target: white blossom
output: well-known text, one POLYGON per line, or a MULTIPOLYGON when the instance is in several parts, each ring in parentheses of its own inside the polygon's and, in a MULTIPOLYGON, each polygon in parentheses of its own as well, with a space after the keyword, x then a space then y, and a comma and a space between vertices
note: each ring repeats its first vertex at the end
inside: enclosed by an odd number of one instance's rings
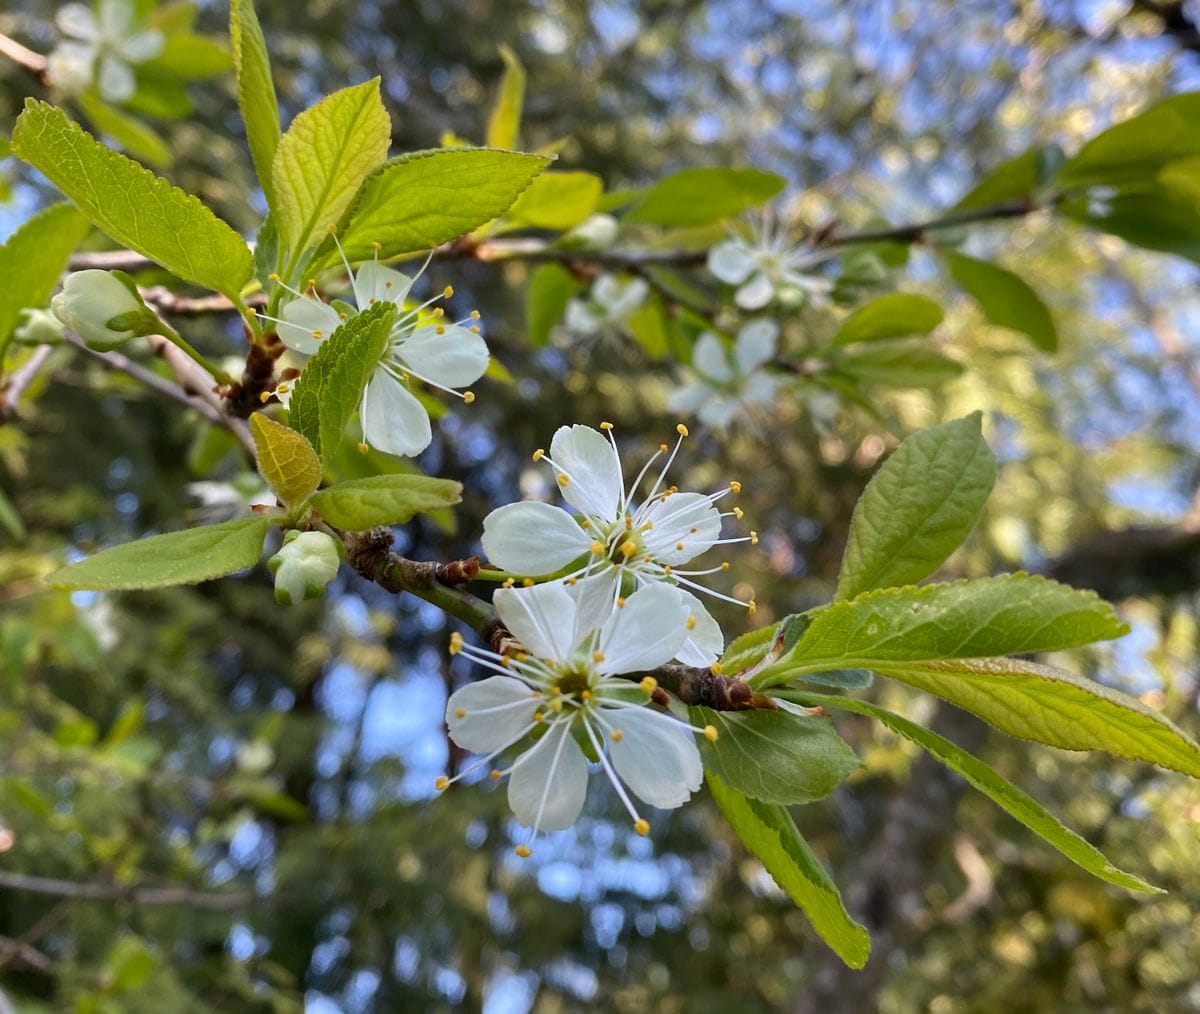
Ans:
MULTIPOLYGON (((686 635, 686 609, 667 587, 653 584, 635 592, 599 624, 560 583, 497 591, 494 603, 502 621, 525 650, 503 655, 468 645, 455 633, 450 648, 498 674, 452 693, 445 710, 450 736, 459 747, 486 755, 454 778, 438 778, 438 790, 492 761, 510 748, 532 740, 508 769, 491 768, 493 780, 509 777, 508 800, 517 820, 531 828, 530 842, 540 832, 570 828, 583 809, 589 768, 581 743, 587 744, 629 813, 638 834, 647 835, 650 825, 640 814, 632 797, 658 809, 680 807, 701 785, 703 768, 692 734, 697 731, 715 740, 715 728, 697 729, 650 703, 658 683, 649 675, 637 683, 623 676, 657 668, 675 656, 686 635)), ((530 855, 528 843, 517 846, 518 855, 530 855)))
POLYGON ((51 310, 61 323, 72 330, 91 347, 100 351, 107 351, 137 335, 147 333, 141 325, 153 320, 153 316, 132 285, 114 273, 99 269, 89 269, 68 274, 61 291, 51 299, 51 310), (145 317, 121 329, 109 328, 110 323, 121 318, 131 320, 134 313, 143 313, 145 317))
POLYGON ((737 286, 734 302, 742 309, 752 311, 762 309, 779 297, 807 299, 823 301, 834 286, 831 280, 810 272, 829 258, 829 254, 806 244, 792 244, 784 228, 776 230, 771 219, 765 214, 760 222, 754 226, 750 237, 738 234, 710 249, 707 261, 708 270, 721 281, 737 286))
POLYGON ((593 336, 607 329, 620 326, 641 306, 649 292, 648 284, 644 279, 636 277, 623 281, 611 274, 601 274, 594 281, 587 299, 571 299, 566 309, 564 321, 568 330, 583 336, 593 336))
POLYGON ((706 588, 694 579, 728 569, 728 562, 699 571, 679 568, 716 545, 758 541, 756 532, 744 538, 721 539, 722 517, 743 517, 740 507, 723 514, 713 504, 732 492, 741 492, 737 481, 712 494, 682 492, 664 482, 687 429, 681 423, 674 450, 663 443, 626 490, 619 454, 610 423, 601 423, 604 434, 582 424, 558 429, 551 442, 549 455, 539 448, 533 459, 550 464, 563 497, 576 515, 540 501, 523 501, 498 508, 485 517, 482 544, 491 563, 513 574, 552 578, 566 582, 587 608, 607 609, 637 588, 661 582, 673 589, 688 612, 688 631, 676 657, 687 664, 705 666, 715 661, 724 645, 720 627, 689 588, 754 609, 754 602, 744 603, 706 588), (648 493, 638 502, 634 498, 656 459, 670 453, 648 493))
POLYGON ((781 381, 762 368, 776 355, 779 328, 775 320, 759 319, 745 323, 739 331, 731 354, 721 339, 712 332, 703 332, 694 346, 692 364, 696 377, 695 381, 675 391, 670 400, 671 410, 685 414, 695 414, 703 423, 722 431, 740 417, 751 422, 773 399, 781 381))
POLYGON ((121 103, 128 101, 136 91, 136 79, 133 67, 161 55, 166 40, 160 31, 135 24, 135 8, 131 0, 100 0, 95 13, 82 3, 70 3, 60 8, 55 19, 60 30, 69 40, 61 43, 48 57, 48 70, 52 83, 68 93, 83 91, 91 84, 94 76, 100 95, 107 101, 121 103))
MULTIPOLYGON (((445 323, 441 306, 425 313, 440 298, 452 296, 453 290, 448 285, 441 294, 414 308, 406 309, 405 303, 416 278, 372 260, 352 271, 347 263, 357 309, 344 303, 341 311, 319 299, 311 285, 305 294, 289 289, 294 298, 283 307, 280 319, 273 318, 283 344, 303 356, 313 356, 326 338, 362 309, 381 301, 391 301, 399 307, 385 352, 373 372, 362 397, 360 413, 365 444, 391 454, 412 457, 424 450, 433 441, 429 414, 410 388, 414 380, 461 398, 470 405, 474 400, 474 392, 456 390, 477 381, 486 371, 490 356, 477 324, 478 310, 458 323, 445 323)), ((273 392, 283 400, 291 393, 287 382, 273 392)))

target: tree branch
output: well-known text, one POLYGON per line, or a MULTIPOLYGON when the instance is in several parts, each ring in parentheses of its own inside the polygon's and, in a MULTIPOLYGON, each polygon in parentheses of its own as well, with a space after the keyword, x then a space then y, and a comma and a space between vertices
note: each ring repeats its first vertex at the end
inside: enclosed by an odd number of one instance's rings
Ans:
POLYGON ((0 886, 7 889, 74 899, 125 902, 141 906, 183 906, 221 911, 225 911, 248 907, 259 900, 256 895, 248 893, 211 893, 180 886, 130 886, 108 883, 82 882, 42 877, 0 870, 0 886))
POLYGON ((53 352, 52 345, 38 345, 29 358, 16 370, 6 382, 0 383, 0 424, 9 421, 16 416, 18 404, 25 390, 33 381, 53 352))
POLYGON ((6 35, 0 33, 0 54, 21 66, 31 73, 44 88, 48 85, 47 73, 48 61, 46 57, 28 48, 6 35))

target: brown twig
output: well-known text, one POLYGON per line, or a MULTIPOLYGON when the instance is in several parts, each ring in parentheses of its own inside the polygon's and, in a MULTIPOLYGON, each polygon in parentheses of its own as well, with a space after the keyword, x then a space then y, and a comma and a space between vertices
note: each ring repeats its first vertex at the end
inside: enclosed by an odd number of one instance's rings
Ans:
POLYGON ((0 33, 0 54, 21 66, 31 73, 43 87, 47 87, 49 83, 47 76, 48 61, 46 57, 26 47, 10 37, 0 33))
POLYGON ((0 870, 0 888, 74 899, 124 902, 139 906, 184 906, 221 911, 233 910, 248 907, 258 900, 256 895, 248 893, 211 893, 177 885, 160 887, 74 881, 36 876, 0 870))
POLYGON ((19 402, 25 390, 33 381, 53 352, 52 345, 39 345, 22 365, 14 371, 8 380, 0 383, 0 424, 15 419, 19 402))

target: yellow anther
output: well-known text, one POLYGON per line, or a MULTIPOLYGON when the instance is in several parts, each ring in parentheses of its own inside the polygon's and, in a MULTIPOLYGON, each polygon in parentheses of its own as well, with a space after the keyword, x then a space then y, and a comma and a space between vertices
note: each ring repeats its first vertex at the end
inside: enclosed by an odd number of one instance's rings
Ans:
POLYGON ((449 779, 445 776, 439 776, 435 782, 435 789, 438 791, 443 791, 449 785, 449 779))
POLYGON ((273 282, 277 282, 281 281, 280 276, 276 273, 273 272, 268 275, 268 280, 273 282))
POLYGON ((508 589, 508 588, 512 588, 515 584, 515 579, 511 577, 506 579, 502 583, 501 587, 508 589))
POLYGON ((533 722, 539 722, 544 718, 542 711, 536 711, 533 716, 533 722))
POLYGON ((645 676, 640 684, 642 690, 647 693, 653 693, 658 687, 658 682, 653 676, 645 676))
POLYGON ((649 834, 650 828, 648 821, 643 818, 640 818, 634 822, 634 829, 638 835, 645 837, 649 834))
POLYGON ((324 337, 324 333, 319 330, 315 330, 311 332, 312 337, 316 340, 320 340, 324 337))
POLYGON ((470 312, 470 317, 477 321, 481 319, 481 312, 477 309, 472 309, 470 312))
POLYGON ((578 581, 578 578, 574 576, 571 576, 565 579, 565 583, 572 587, 576 585, 578 581))
POLYGON ((451 636, 448 650, 450 655, 455 655, 460 652, 463 646, 463 641, 461 635, 454 631, 451 636))
POLYGON ((389 289, 393 287, 393 283, 391 281, 387 281, 386 283, 385 281, 385 288, 389 289))
POLYGON ((372 306, 376 305, 378 301, 376 298, 372 297, 369 300, 369 305, 372 306))
POLYGON ((644 522, 643 527, 644 530, 648 531, 653 529, 653 522, 649 520, 644 522))
POLYGON ((673 568, 669 565, 663 565, 663 570, 664 574, 670 576, 673 572, 673 568))
POLYGON ((306 287, 315 289, 316 285, 316 278, 311 278, 307 280, 306 287))
POLYGON ((260 401, 265 404, 273 396, 274 392, 270 391, 262 391, 260 394, 260 401))
POLYGON ((481 333, 481 328, 477 325, 471 325, 468 330, 472 333, 477 335, 481 333))
POLYGON ((718 730, 712 725, 706 725, 703 731, 705 738, 711 742, 715 742, 718 738, 718 730))
POLYGON ((723 561, 720 566, 723 571, 726 571, 730 569, 730 563, 727 561, 723 561))
POLYGON ((438 324, 435 329, 435 333, 439 335, 444 335, 446 330, 444 325, 438 324))
POLYGON ((489 778, 494 781, 500 780, 502 776, 502 772, 498 769, 492 769, 489 773, 489 778))
POLYGON ((528 858, 532 853, 528 847, 522 844, 517 846, 515 850, 516 855, 522 858, 528 858))
POLYGON ((744 511, 739 507, 735 506, 733 512, 736 519, 741 520, 744 516, 744 511))
POLYGON ((600 421, 599 428, 604 431, 608 431, 614 429, 614 424, 608 421, 600 421))
POLYGON ((532 455, 532 459, 535 463, 539 461, 544 457, 545 453, 544 449, 540 448, 534 451, 532 455))
POLYGON ((247 310, 248 315, 252 317, 257 317, 258 313, 257 309, 254 307, 248 307, 247 310))
POLYGON ((560 688, 556 686, 551 689, 551 695, 555 697, 560 696, 562 692, 560 688))
POLYGON ((368 453, 370 449, 369 445, 365 442, 359 442, 357 445, 357 449, 359 453, 364 455, 368 453))
POLYGON ((290 385, 286 383, 280 383, 276 388, 276 393, 285 393, 290 389, 290 385))
POLYGON ((754 616, 757 610, 757 605, 755 600, 751 599, 747 604, 748 612, 750 616, 754 616))
POLYGON ((616 604, 617 608, 623 609, 626 604, 626 599, 623 597, 618 597, 616 600, 616 604))
POLYGON ((505 656, 501 656, 499 664, 506 669, 510 667, 512 661, 509 657, 505 656))
POLYGON ((661 453, 665 453, 669 450, 669 446, 665 443, 661 443, 659 446, 659 450, 661 453))
POLYGON ((456 718, 461 719, 465 718, 467 713, 465 709, 461 708, 457 708, 455 711, 456 718))
POLYGON ((686 621, 686 626, 689 631, 695 629, 697 622, 695 615, 689 614, 686 621))
POLYGON ((620 549, 623 555, 628 558, 636 553, 638 546, 634 540, 628 540, 621 545, 620 549))
POLYGON ((625 517, 625 527, 627 531, 631 531, 633 527, 633 520, 631 516, 627 515, 625 517))
POLYGON ((613 742, 620 742, 624 737, 622 730, 618 729, 614 729, 612 732, 610 737, 613 742))
POLYGON ((549 705, 550 709, 557 714, 561 713, 563 709, 563 702, 561 698, 554 698, 549 705))
POLYGON ((590 690, 583 690, 580 695, 582 700, 586 701, 590 701, 592 697, 592 694, 590 690))
POLYGON ((440 306, 433 309, 432 316, 439 319, 443 317, 445 312, 443 307, 440 306))
POLYGON ((598 650, 593 653, 592 658, 595 663, 601 663, 605 661, 605 656, 603 652, 598 650))
POLYGON ((722 669, 721 665, 719 661, 713 663, 710 667, 710 671, 715 675, 719 675, 721 673, 722 669))
POLYGON ((599 554, 604 552, 605 548, 605 544, 597 540, 592 542, 589 547, 591 552, 594 554, 599 554))
POLYGON ((526 577, 522 581, 522 586, 526 588, 532 587, 536 582, 531 578, 526 577))
POLYGON ((677 551, 684 551, 684 542, 678 542, 675 547, 677 551))
POLYGON ((469 390, 463 393, 463 399, 464 403, 469 405, 474 403, 476 399, 476 394, 472 391, 469 390))
POLYGON ((329 223, 326 227, 326 232, 331 235, 335 235, 337 230, 335 224, 329 223))
POLYGON ((381 243, 377 241, 373 241, 370 245, 373 251, 378 252, 381 248, 381 243))
POLYGON ((742 490, 742 484, 738 481, 734 480, 729 483, 729 490, 735 494, 740 494, 742 490))
POLYGON ((560 487, 565 487, 570 482, 569 476, 564 473, 559 473, 555 479, 560 487))
POLYGON ((447 285, 443 290, 443 298, 451 298, 454 294, 454 290, 451 285, 447 285))
POLYGON ((759 537, 757 531, 751 531, 750 536, 750 541, 752 545, 757 545, 759 541, 759 537))
POLYGON ((676 425, 676 431, 680 436, 685 437, 689 435, 688 427, 681 423, 676 425))
POLYGON ((349 315, 347 312, 343 311, 339 313, 339 319, 343 321, 347 320, 349 315))

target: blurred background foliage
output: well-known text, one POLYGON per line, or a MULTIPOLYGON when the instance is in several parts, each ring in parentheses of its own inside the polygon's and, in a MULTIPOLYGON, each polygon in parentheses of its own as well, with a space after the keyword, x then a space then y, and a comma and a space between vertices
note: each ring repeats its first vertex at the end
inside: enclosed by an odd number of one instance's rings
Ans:
MULTIPOLYGON (((1169 890, 1163 897, 1132 896, 1087 879, 905 743, 855 718, 838 719, 866 767, 827 801, 795 814, 876 942, 867 970, 852 973, 835 960, 705 801, 657 818, 651 840, 630 835, 606 791, 593 792, 581 823, 517 861, 503 792, 469 785, 434 799, 433 778, 456 762, 440 722, 446 694, 466 674, 444 656, 448 627, 439 611, 344 575, 327 601, 281 610, 263 572, 189 589, 109 596, 44 592, 37 581, 63 559, 198 515, 192 482, 235 479, 229 445, 124 378, 68 350, 0 441, 0 979, 7 1002, 22 1011, 557 1011, 981 1011, 1200 1010, 1200 792, 1194 783, 1134 764, 1018 744, 898 686, 876 692, 981 755, 1123 865, 1169 890), (21 874, 67 882, 61 896, 21 888, 21 874)), ((694 165, 754 165, 786 176, 788 213, 807 224, 917 221, 950 206, 985 171, 1037 141, 1077 142, 1163 96, 1200 87, 1200 38, 1191 4, 1089 0, 706 1, 422 0, 400 3, 258 0, 286 119, 329 90, 380 73, 399 151, 481 136, 508 44, 529 71, 522 144, 531 149, 563 139, 560 166, 598 171, 611 191, 694 165)), ((733 557, 732 583, 757 589, 760 623, 828 599, 853 502, 897 435, 982 407, 1002 473, 981 527, 946 572, 974 576, 1024 566, 1112 596, 1135 633, 1067 663, 1140 695, 1196 733, 1200 375, 1195 267, 1039 216, 971 229, 966 248, 1020 269, 1056 314, 1062 349, 1052 357, 985 323, 918 246, 897 279, 948 306, 940 342, 968 371, 939 392, 901 390, 881 395, 882 421, 852 407, 819 429, 800 406, 780 405, 764 433, 692 440, 681 486, 742 478, 762 543, 733 557)), ((451 530, 423 518, 399 534, 398 548, 414 557, 448 559, 478 551, 479 521, 493 505, 545 491, 527 456, 561 423, 613 418, 625 442, 652 448, 675 424, 665 407, 674 372, 621 339, 532 350, 523 335, 523 264, 446 263, 434 270, 484 313, 487 337, 514 382, 487 384, 476 406, 446 414, 419 466, 465 482, 468 497, 451 530)), ((261 216, 227 75, 191 85, 188 116, 153 122, 173 156, 172 179, 249 232, 261 216)), ((0 30, 42 53, 55 44, 52 3, 8 0, 0 30)), ((6 161, 0 235, 50 198, 34 178, 6 161)), ((21 67, 0 60, 0 130, 39 87, 21 67)), ((228 319, 189 320, 187 336, 212 353, 238 354, 242 338, 228 319)), ((225 5, 200 3, 198 31, 222 33, 225 5)), ((831 330, 815 311, 788 323, 793 336, 831 330)), ((733 611, 719 616, 731 636, 747 622, 733 611)))

